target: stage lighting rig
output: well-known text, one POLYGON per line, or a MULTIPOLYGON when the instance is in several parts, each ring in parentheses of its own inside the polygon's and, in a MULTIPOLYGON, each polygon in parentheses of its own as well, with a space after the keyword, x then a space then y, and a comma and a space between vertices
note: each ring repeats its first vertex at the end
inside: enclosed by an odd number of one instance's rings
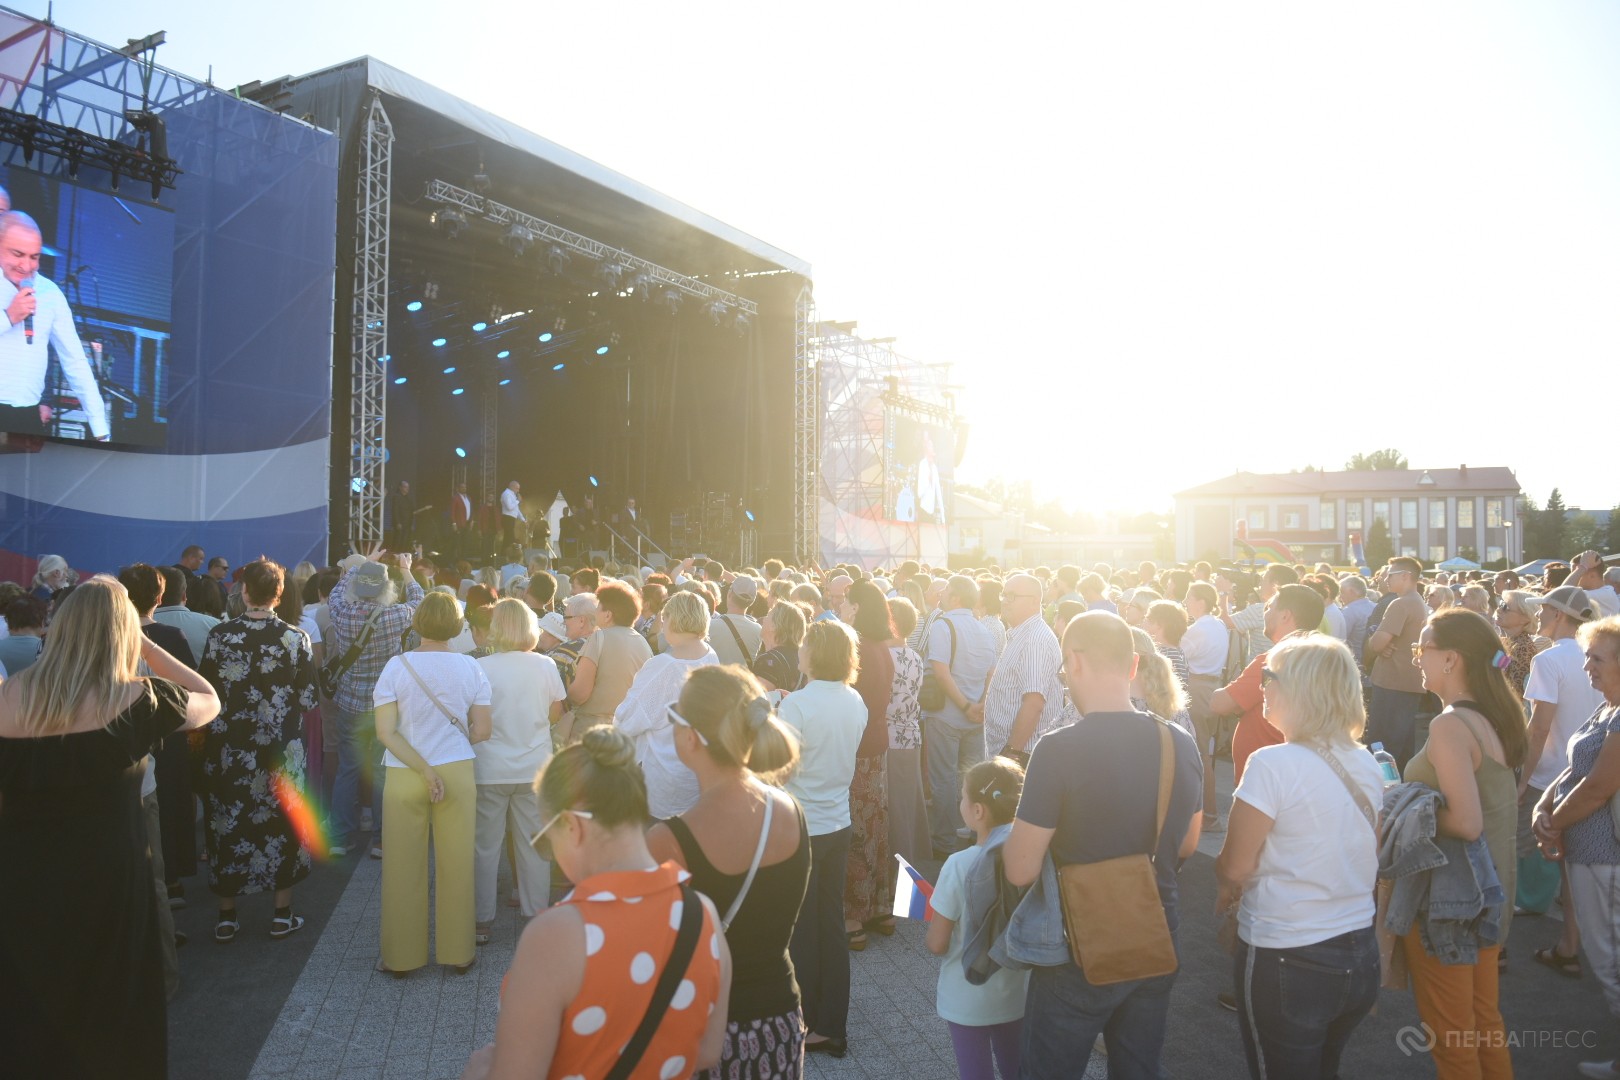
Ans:
POLYGON ((118 178, 151 183, 154 201, 164 188, 173 188, 180 171, 167 155, 167 146, 161 118, 146 111, 126 113, 126 121, 143 134, 142 145, 134 146, 117 140, 104 138, 39 117, 0 109, 0 141, 12 142, 22 147, 25 164, 31 164, 36 153, 54 157, 63 162, 70 179, 77 179, 82 166, 99 168, 118 178))
POLYGON ((467 217, 459 211, 453 208, 444 208, 433 212, 431 222, 434 226, 442 230, 449 239, 456 240, 468 227, 467 217))
POLYGON ((671 316, 678 316, 682 306, 683 296, 679 290, 672 287, 664 290, 662 299, 668 311, 671 316))
POLYGON ((708 313, 712 320, 714 325, 719 326, 725 319, 729 311, 728 307, 724 302, 716 300, 706 305, 704 310, 708 313))
POLYGON ((599 274, 606 287, 611 291, 616 292, 620 291, 622 282, 626 273, 627 269, 623 264, 612 260, 603 263, 599 270, 599 274))
POLYGON ((751 321, 748 315, 744 312, 739 311, 736 315, 734 321, 734 329, 739 337, 746 336, 751 326, 751 321))
POLYGON ((555 244, 550 246, 547 253, 547 264, 553 274, 560 275, 565 273, 571 260, 567 252, 560 246, 555 244))
POLYGON ((501 239, 501 243, 511 251, 514 258, 521 258, 534 242, 534 236, 531 230, 522 225, 515 224, 509 227, 501 239))

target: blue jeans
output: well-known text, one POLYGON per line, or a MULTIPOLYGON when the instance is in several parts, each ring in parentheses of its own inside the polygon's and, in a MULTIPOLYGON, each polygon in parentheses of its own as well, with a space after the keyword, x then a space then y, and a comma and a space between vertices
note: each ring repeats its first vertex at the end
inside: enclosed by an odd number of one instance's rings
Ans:
POLYGON ((922 720, 926 768, 931 790, 929 816, 929 824, 934 850, 942 852, 954 852, 965 845, 956 831, 964 826, 959 807, 963 776, 986 757, 982 727, 975 725, 964 729, 937 715, 925 715, 922 720))
POLYGON ((1380 979, 1380 964, 1375 931, 1370 927, 1308 945, 1283 949, 1256 948, 1240 939, 1234 956, 1234 979, 1243 1042, 1251 1076, 1331 1080, 1337 1075, 1341 1055, 1352 1033, 1376 1003, 1380 979))
POLYGON ((1083 1073, 1099 1032, 1105 1040, 1109 1080, 1158 1080, 1171 992, 1176 973, 1106 986, 1091 985, 1079 967, 1072 963, 1056 967, 1032 968, 1022 1031, 1020 1075, 1025 1080, 1047 1080, 1052 1077, 1077 1076, 1083 1073))
POLYGON ((332 790, 332 843, 347 846, 351 837, 359 831, 360 821, 358 802, 359 781, 363 774, 372 779, 373 844, 381 844, 382 802, 385 770, 381 768, 382 748, 375 735, 375 714, 373 710, 356 713, 338 708, 335 713, 339 732, 338 769, 332 790))

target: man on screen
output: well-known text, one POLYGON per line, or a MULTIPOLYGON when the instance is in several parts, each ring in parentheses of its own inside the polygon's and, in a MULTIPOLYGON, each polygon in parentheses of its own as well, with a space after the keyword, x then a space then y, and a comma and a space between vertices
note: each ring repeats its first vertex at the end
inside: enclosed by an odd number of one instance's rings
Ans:
POLYGON ((0 212, 0 303, 5 305, 7 324, 0 328, 0 433, 49 434, 50 408, 43 402, 50 350, 54 347, 62 370, 87 417, 91 435, 97 441, 107 441, 110 432, 104 400, 80 342, 66 297, 55 283, 38 274, 43 235, 33 219, 21 211, 0 212))
POLYGON ((922 434, 923 453, 917 467, 917 504, 920 512, 917 516, 921 521, 945 524, 945 501, 935 445, 932 433, 926 430, 922 434))

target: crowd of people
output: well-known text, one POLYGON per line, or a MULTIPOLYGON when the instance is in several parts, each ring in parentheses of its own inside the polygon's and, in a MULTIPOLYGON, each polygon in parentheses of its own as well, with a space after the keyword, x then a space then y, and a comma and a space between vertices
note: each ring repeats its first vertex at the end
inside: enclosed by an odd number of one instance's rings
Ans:
MULTIPOLYGON (((63 558, 42 556, 32 583, 0 586, 0 1030, 18 1076, 164 1076, 164 1006, 180 976, 171 910, 188 902, 184 883, 204 867, 220 946, 255 928, 278 940, 303 929, 292 893, 320 859, 381 859, 378 970, 403 979, 431 963, 466 973, 493 932, 504 860, 526 925, 504 982, 496 1039, 469 1061, 465 1076, 799 1077, 806 1054, 848 1053, 852 953, 893 932, 901 866, 939 866, 925 944, 943 958, 937 997, 964 1078, 1070 1076, 1101 1038, 1113 1077, 1159 1077, 1182 919, 1178 875, 1205 835, 1221 838, 1215 871, 1239 1037, 1253 1076, 1331 1076, 1382 986, 1409 985, 1441 1077, 1512 1075, 1497 989, 1514 917, 1563 907, 1563 939, 1527 958, 1569 977, 1589 968, 1620 1019, 1620 843, 1610 810, 1620 773, 1620 570, 1587 551, 1529 581, 1513 573, 1431 574, 1404 556, 1366 576, 1326 566, 958 569, 760 566, 735 569, 696 556, 668 566, 562 566, 514 545, 496 566, 373 550, 325 567, 230 562, 190 546, 173 567, 137 563, 81 581, 63 558), (1227 806, 1215 791, 1218 760, 1230 759, 1236 790, 1227 806)), ((1615 1062, 1590 1062, 1584 1076, 1620 1077, 1615 1062)))

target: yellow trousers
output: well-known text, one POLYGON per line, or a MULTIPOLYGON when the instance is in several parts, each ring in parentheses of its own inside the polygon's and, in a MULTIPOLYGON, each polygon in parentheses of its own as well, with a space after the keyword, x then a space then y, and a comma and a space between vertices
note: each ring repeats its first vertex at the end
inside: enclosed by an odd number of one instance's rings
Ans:
POLYGON ((384 965, 393 971, 410 971, 428 963, 429 840, 431 835, 434 863, 434 920, 437 963, 463 966, 475 957, 474 850, 477 792, 472 759, 434 767, 446 790, 441 802, 431 803, 422 777, 410 768, 388 767, 383 802, 384 855, 382 862, 381 952, 384 965))
POLYGON ((1414 925, 1403 941, 1418 1016, 1434 1031, 1435 1043, 1431 1052, 1439 1080, 1509 1080, 1514 1074, 1499 1006, 1498 965, 1500 947, 1481 948, 1474 965, 1445 965, 1424 950, 1419 927, 1414 925))

